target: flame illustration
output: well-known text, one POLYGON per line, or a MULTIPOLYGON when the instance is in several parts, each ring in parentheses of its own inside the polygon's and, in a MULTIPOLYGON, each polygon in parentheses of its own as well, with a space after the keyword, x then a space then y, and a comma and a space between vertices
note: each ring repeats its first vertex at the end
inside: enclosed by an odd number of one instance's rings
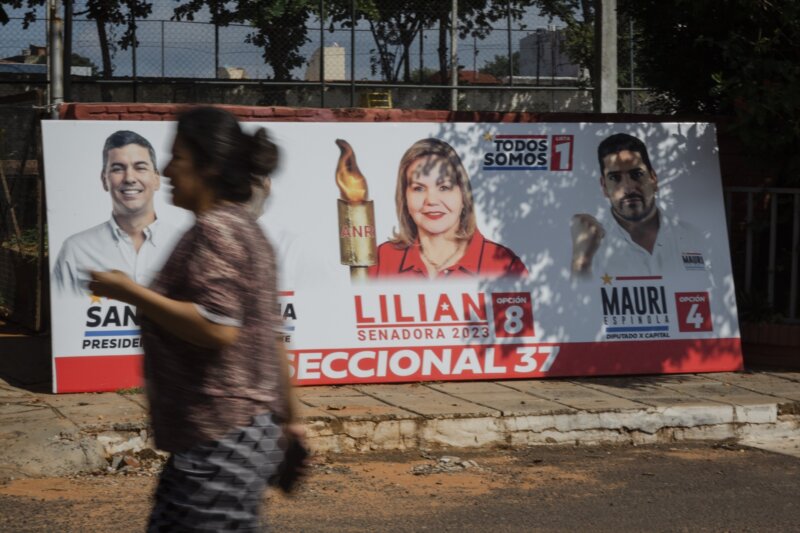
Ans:
POLYGON ((351 146, 345 141, 340 138, 335 141, 341 151, 336 170, 336 181, 337 185, 340 190, 342 199, 350 203, 356 203, 366 201, 368 192, 366 179, 360 171, 357 165, 355 155, 351 146))

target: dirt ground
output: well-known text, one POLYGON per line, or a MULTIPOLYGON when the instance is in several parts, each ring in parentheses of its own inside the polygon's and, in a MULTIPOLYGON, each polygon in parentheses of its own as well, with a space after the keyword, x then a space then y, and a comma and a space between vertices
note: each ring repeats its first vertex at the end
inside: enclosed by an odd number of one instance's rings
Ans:
MULTIPOLYGON (((508 450, 382 453, 315 457, 311 475, 296 495, 288 498, 278 494, 267 495, 269 521, 275 531, 535 531, 571 531, 589 528, 601 531, 791 531, 800 521, 797 486, 800 475, 800 460, 730 445, 701 444, 653 447, 545 447, 508 450), (760 498, 769 496, 769 507, 760 498)), ((0 532, 144 531, 156 477, 144 470, 129 469, 120 473, 59 478, 11 480, 0 487, 0 532)))

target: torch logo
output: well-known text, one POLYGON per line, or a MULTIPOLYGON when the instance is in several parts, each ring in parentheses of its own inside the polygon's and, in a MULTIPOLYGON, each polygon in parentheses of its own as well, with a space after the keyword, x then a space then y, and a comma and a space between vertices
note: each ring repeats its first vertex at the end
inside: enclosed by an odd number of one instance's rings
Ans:
POLYGON ((367 182, 357 165, 353 148, 345 141, 337 138, 336 143, 341 151, 336 170, 336 183, 341 196, 337 201, 340 250, 341 263, 350 267, 351 280, 362 281, 366 279, 368 267, 376 263, 376 244, 374 206, 372 201, 368 199, 367 182))

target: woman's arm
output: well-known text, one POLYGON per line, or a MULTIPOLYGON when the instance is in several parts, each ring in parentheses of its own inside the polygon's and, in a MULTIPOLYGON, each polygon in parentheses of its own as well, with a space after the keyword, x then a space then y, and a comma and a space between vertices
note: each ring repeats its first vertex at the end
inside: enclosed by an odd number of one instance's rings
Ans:
POLYGON ((204 348, 219 349, 234 343, 238 337, 239 327, 217 324, 203 317, 192 302, 171 299, 136 283, 119 269, 106 272, 91 272, 92 279, 88 288, 95 294, 131 304, 150 319, 183 340, 204 348))

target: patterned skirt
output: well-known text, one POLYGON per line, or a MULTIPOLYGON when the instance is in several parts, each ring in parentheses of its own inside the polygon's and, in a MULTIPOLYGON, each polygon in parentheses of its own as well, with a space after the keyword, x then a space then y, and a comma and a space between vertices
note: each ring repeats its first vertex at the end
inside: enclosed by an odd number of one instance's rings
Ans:
POLYGON ((270 413, 254 416, 251 425, 237 429, 218 441, 198 445, 187 451, 172 454, 162 472, 154 497, 155 501, 147 532, 190 532, 264 531, 266 527, 261 518, 261 509, 267 480, 274 474, 283 457, 283 432, 270 413))

